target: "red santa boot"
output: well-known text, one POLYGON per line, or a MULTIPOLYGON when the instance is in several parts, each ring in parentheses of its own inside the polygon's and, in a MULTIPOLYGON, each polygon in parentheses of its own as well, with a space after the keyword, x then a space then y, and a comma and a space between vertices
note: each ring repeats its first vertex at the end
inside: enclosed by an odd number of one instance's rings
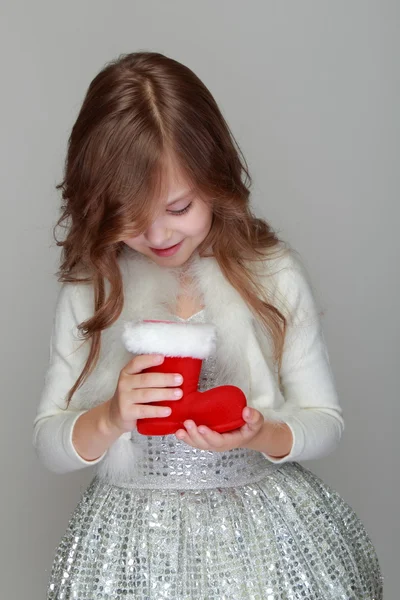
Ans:
POLYGON ((191 419, 198 425, 206 425, 211 429, 220 433, 236 429, 246 424, 241 415, 246 403, 246 396, 239 387, 228 385, 221 386, 202 392, 198 392, 198 383, 203 360, 215 350, 216 334, 214 325, 199 323, 179 323, 167 321, 141 321, 126 324, 123 336, 125 348, 135 354, 160 354, 165 356, 164 363, 146 369, 142 372, 180 373, 183 377, 183 382, 180 387, 184 393, 180 400, 154 402, 158 406, 168 406, 173 410, 168 417, 137 419, 137 429, 141 434, 150 436, 171 434, 184 427, 184 420, 191 419))

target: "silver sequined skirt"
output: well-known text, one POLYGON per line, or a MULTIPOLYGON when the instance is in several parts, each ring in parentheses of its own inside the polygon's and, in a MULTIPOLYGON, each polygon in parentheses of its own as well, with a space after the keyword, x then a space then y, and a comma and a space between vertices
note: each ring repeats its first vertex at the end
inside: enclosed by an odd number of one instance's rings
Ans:
POLYGON ((230 486, 228 481, 221 487, 178 488, 117 486, 95 477, 83 494, 70 520, 68 528, 56 551, 47 592, 47 600, 109 600, 113 599, 164 600, 382 600, 382 578, 375 550, 362 523, 349 505, 321 479, 298 463, 290 462, 265 469, 263 476, 253 474, 254 482, 230 486))

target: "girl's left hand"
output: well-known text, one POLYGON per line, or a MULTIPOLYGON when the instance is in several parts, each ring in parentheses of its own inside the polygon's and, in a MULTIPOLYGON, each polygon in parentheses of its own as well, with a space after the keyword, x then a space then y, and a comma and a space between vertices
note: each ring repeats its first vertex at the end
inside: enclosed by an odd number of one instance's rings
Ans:
POLYGON ((176 437, 191 446, 198 449, 224 452, 235 448, 244 447, 260 432, 264 423, 264 417, 258 410, 249 407, 245 407, 242 414, 243 418, 246 422, 242 427, 231 432, 224 433, 220 434, 203 425, 198 426, 191 420, 186 420, 184 423, 186 430, 180 428, 176 433, 176 437))

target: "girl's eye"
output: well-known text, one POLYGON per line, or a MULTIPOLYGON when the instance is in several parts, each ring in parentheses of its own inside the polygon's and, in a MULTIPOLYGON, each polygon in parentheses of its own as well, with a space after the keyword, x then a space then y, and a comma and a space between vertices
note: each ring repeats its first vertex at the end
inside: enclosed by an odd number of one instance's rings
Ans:
POLYGON ((169 214, 176 215, 182 215, 189 211, 189 210, 191 207, 193 202, 190 202, 186 207, 180 210, 176 211, 167 211, 171 213, 169 214))

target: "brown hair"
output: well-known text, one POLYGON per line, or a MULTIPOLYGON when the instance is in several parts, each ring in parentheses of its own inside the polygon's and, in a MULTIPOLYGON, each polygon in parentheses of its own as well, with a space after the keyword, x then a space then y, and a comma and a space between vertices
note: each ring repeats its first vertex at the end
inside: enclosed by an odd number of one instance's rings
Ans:
POLYGON ((62 213, 53 231, 57 244, 62 247, 61 265, 57 274, 59 282, 91 282, 94 290, 94 315, 78 326, 83 340, 91 340, 89 356, 82 372, 68 394, 67 405, 75 392, 93 370, 99 357, 102 330, 110 326, 120 316, 123 306, 123 282, 117 259, 124 245, 123 241, 146 230, 154 217, 166 156, 174 157, 188 180, 204 200, 212 204, 213 218, 210 233, 198 249, 201 256, 210 248, 226 278, 248 304, 272 338, 275 360, 280 366, 286 325, 285 316, 268 301, 248 267, 248 261, 266 260, 280 241, 269 225, 252 214, 249 204, 251 178, 244 157, 212 95, 198 77, 188 67, 157 52, 137 52, 123 55, 105 65, 90 84, 69 139, 63 181, 55 187, 62 190, 62 213), (57 241, 54 230, 65 222, 68 233, 63 241, 57 241), (110 294, 105 296, 105 279, 110 283, 110 294))

